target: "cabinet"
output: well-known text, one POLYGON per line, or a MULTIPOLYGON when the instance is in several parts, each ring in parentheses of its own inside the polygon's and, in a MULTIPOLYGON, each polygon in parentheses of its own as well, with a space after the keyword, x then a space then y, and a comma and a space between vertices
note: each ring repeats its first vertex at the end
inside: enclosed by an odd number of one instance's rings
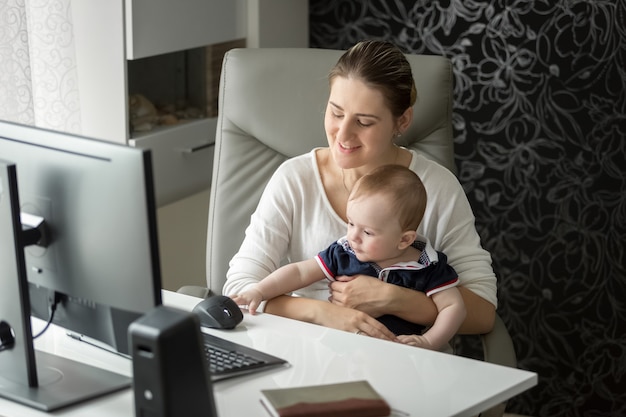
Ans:
MULTIPOLYGON (((238 40, 246 41, 246 0, 181 0, 174 2, 167 0, 112 0, 104 2, 72 2, 72 10, 80 100, 82 133, 87 136, 152 150, 157 204, 163 206, 208 188, 211 179, 215 125, 215 117, 208 117, 203 108, 202 115, 171 126, 160 126, 145 132, 133 132, 130 127, 129 108, 130 80, 145 78, 143 74, 132 74, 133 67, 156 75, 164 73, 164 67, 156 65, 152 71, 146 71, 145 67, 133 65, 136 60, 179 53, 195 49, 203 51, 211 45, 238 40)), ((153 83, 166 89, 184 85, 184 89, 197 92, 207 88, 206 75, 195 73, 198 86, 189 86, 184 68, 171 68, 177 79, 166 79, 153 83)), ((201 71, 210 71, 206 66, 201 71)))
POLYGON ((241 0, 180 0, 176 1, 166 0, 127 0, 125 9, 126 37, 126 51, 127 59, 136 59, 220 43, 246 37, 246 3, 241 0))
MULTIPOLYGON (((306 47, 308 43, 308 0, 140 0, 109 0, 100 2, 86 1, 71 1, 79 89, 82 133, 87 136, 152 150, 155 163, 155 185, 158 205, 163 206, 210 187, 215 129, 215 118, 207 117, 139 134, 130 131, 128 97, 131 80, 144 77, 148 70, 138 75, 132 73, 137 62, 184 51, 208 49, 214 45, 243 46, 258 47, 306 47)), ((203 79, 197 87, 184 86, 189 91, 197 92, 211 88, 216 89, 220 71, 210 71, 208 58, 204 63, 205 74, 194 74, 203 79)), ((173 81, 159 81, 160 85, 169 87, 187 83, 178 79, 173 81)), ((164 66, 158 64, 150 74, 164 73, 164 66)), ((221 62, 220 50, 210 59, 221 62)), ((217 109, 211 108, 207 115, 213 116, 217 109)))
MULTIPOLYGON (((151 75, 147 72, 133 73, 134 67, 141 67, 144 60, 218 44, 223 46, 231 42, 247 41, 251 47, 308 47, 308 0, 127 0, 71 1, 79 88, 82 134, 87 136, 152 150, 158 213, 163 285, 166 289, 175 290, 183 285, 205 285, 204 250, 206 242, 207 217, 216 119, 210 116, 169 127, 162 127, 140 134, 130 131, 128 96, 130 84, 151 75)), ((217 85, 218 78, 213 73, 213 79, 205 79, 205 84, 217 85)), ((165 66, 157 66, 153 73, 164 73, 165 66)), ((176 80, 172 84, 187 82, 176 80)))

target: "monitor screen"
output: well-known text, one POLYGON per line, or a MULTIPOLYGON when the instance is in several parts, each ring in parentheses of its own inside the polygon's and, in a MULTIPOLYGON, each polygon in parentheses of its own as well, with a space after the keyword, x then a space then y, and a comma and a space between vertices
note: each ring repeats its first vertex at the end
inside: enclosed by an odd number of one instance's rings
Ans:
MULTIPOLYGON (((151 159, 149 151, 48 130, 0 122, 0 158, 4 164, 14 168, 16 184, 12 199, 18 201, 22 229, 34 227, 31 222, 43 221, 39 242, 23 245, 23 259, 2 248, 12 248, 16 241, 7 234, 0 237, 0 251, 15 260, 18 271, 23 263, 30 296, 20 302, 27 305, 31 314, 45 320, 49 318, 52 304, 57 303, 54 322, 81 337, 86 336, 121 353, 128 353, 127 331, 129 324, 154 306, 161 304, 161 279, 151 159)), ((9 192, 0 190, 0 203, 6 203, 9 192)), ((2 280, 19 279, 3 271, 2 280)), ((0 365, 4 353, 0 350, 0 365)), ((33 328, 32 335, 40 329, 33 328)))

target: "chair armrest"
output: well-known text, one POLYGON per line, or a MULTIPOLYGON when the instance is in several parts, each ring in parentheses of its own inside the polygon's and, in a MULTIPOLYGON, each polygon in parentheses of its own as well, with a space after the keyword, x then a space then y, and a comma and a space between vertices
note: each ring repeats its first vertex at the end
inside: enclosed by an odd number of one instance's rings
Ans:
POLYGON ((200 286, 191 285, 187 285, 179 288, 176 292, 183 294, 200 298, 207 298, 211 292, 209 288, 200 286))
MULTIPOLYGON (((500 316, 496 313, 493 330, 486 334, 481 335, 481 339, 483 347, 484 361, 489 363, 516 368, 517 366, 517 361, 513 343, 509 333, 505 325, 500 316)), ((480 413, 480 417, 502 417, 506 407, 506 401, 480 413)))
POLYGON ((496 313, 494 324, 492 331, 481 336, 482 343, 483 347, 484 359, 487 362, 515 368, 517 367, 517 362, 516 355, 513 343, 509 333, 504 323, 498 314, 496 313))

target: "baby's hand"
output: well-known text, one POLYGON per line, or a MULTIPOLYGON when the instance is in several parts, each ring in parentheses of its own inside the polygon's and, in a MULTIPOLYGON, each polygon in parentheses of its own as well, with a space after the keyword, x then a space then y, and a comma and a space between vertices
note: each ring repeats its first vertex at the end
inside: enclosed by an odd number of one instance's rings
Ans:
POLYGON ((397 338, 399 342, 409 345, 423 348, 431 350, 439 350, 434 346, 433 346, 427 338, 421 335, 399 335, 397 338))
POLYGON ((261 292, 255 289, 251 289, 242 293, 229 296, 233 299, 233 301, 242 308, 247 308, 252 315, 256 314, 256 310, 261 302, 263 301, 263 296, 261 292))

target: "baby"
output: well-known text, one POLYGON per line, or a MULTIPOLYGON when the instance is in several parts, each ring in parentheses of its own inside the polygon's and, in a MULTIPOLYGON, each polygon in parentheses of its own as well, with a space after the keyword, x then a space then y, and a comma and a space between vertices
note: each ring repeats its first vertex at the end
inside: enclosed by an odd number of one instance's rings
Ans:
POLYGON ((261 302, 309 285, 323 279, 334 280, 336 276, 368 275, 386 282, 425 292, 434 302, 439 312, 434 324, 422 334, 424 327, 393 316, 386 315, 377 318, 397 335, 399 342, 434 350, 442 350, 458 330, 465 317, 466 313, 462 298, 457 288, 458 276, 452 267, 447 264, 447 258, 443 253, 435 251, 426 240, 418 236, 416 230, 422 220, 427 199, 424 187, 420 179, 413 171, 398 165, 387 165, 378 168, 358 179, 349 196, 346 210, 348 221, 347 235, 332 244, 313 258, 283 266, 244 292, 231 296, 238 305, 247 307, 253 315, 261 302))

